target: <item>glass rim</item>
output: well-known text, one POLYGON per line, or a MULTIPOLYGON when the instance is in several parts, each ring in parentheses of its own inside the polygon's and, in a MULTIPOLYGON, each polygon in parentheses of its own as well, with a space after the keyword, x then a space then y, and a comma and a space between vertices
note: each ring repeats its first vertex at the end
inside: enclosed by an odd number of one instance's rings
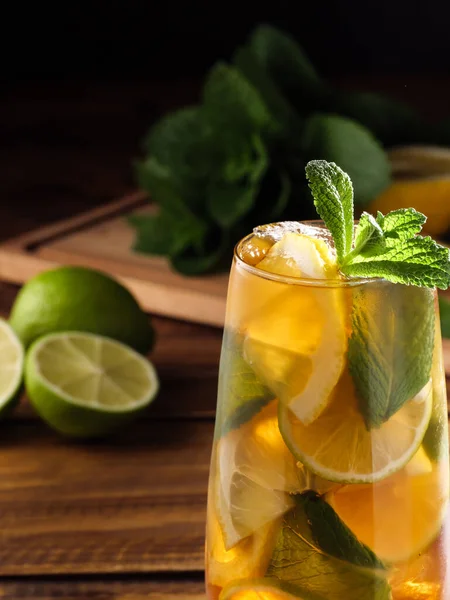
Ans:
MULTIPOLYGON (((385 282, 385 278, 379 278, 373 277, 369 278, 361 277, 354 277, 346 279, 334 279, 330 278, 322 279, 289 276, 268 272, 246 263, 240 255, 240 250, 244 243, 257 234, 252 231, 240 240, 234 247, 234 259, 237 265, 251 274, 261 278, 292 285, 299 285, 313 287, 324 287, 329 288, 338 287, 342 288, 349 287, 354 287, 376 282, 385 282)), ((308 220, 298 221, 299 224, 307 225, 318 228, 326 229, 324 222, 319 219, 315 220, 308 220)), ((354 220, 354 225, 358 224, 359 220, 354 220)), ((273 224, 284 223, 282 221, 273 224)))

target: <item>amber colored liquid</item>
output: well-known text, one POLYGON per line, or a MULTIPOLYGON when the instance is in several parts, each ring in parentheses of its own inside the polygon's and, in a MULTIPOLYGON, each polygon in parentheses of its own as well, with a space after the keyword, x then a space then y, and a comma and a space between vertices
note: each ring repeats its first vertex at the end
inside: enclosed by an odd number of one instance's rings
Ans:
MULTIPOLYGON (((252 589, 252 582, 267 579, 277 538, 293 494, 312 488, 332 506, 357 539, 373 551, 386 565, 385 577, 393 600, 450 600, 450 523, 448 507, 449 483, 447 407, 437 303, 430 305, 435 312, 435 341, 430 381, 423 395, 431 394, 432 410, 427 433, 408 463, 374 483, 340 483, 315 476, 290 450, 280 429, 279 414, 280 395, 286 388, 292 396, 305 383, 296 379, 301 367, 304 380, 316 368, 314 361, 290 362, 291 353, 308 355, 309 347, 335 344, 326 311, 338 302, 345 320, 345 345, 352 334, 351 312, 356 298, 366 303, 374 320, 388 307, 392 293, 404 293, 385 283, 370 283, 356 297, 356 288, 294 286, 258 276, 235 262, 231 275, 221 364, 216 432, 212 455, 208 505, 206 558, 207 598, 218 600, 222 590, 236 582, 235 600, 287 600, 276 586, 261 592, 252 589), (255 384, 259 377, 272 384, 272 398, 263 397, 255 384), (276 346, 265 343, 271 339, 276 340, 276 346), (246 361, 253 362, 246 371, 246 361)), ((359 406, 346 363, 334 389, 332 403, 356 415, 359 406)), ((404 344, 413 334, 401 320, 393 323, 393 344, 404 344)), ((319 433, 308 442, 308 428, 298 427, 300 444, 322 443, 319 433)), ((336 600, 336 593, 321 582, 318 596, 324 600, 336 600)), ((349 450, 341 445, 334 450, 337 457, 349 450)), ((365 600, 380 598, 369 593, 361 596, 365 600)), ((322 365, 324 381, 328 376, 327 365, 322 365)), ((375 446, 377 428, 369 436, 375 446)), ((302 581, 302 563, 295 580, 302 581)))

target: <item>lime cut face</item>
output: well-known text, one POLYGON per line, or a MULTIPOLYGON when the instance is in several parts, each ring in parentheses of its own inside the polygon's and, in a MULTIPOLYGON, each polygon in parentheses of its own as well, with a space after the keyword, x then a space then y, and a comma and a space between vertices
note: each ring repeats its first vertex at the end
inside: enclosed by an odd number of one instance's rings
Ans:
POLYGON ((96 335, 79 332, 67 332, 46 335, 33 344, 27 356, 25 376, 28 394, 36 410, 49 424, 62 433, 82 437, 106 433, 140 412, 153 400, 159 388, 158 377, 152 364, 134 350, 117 341, 96 335))
POLYGON ((2 359, 0 362, 0 417, 4 415, 11 407, 18 396, 19 390, 22 380, 24 360, 24 352, 22 344, 8 323, 0 318, 0 350, 2 359))

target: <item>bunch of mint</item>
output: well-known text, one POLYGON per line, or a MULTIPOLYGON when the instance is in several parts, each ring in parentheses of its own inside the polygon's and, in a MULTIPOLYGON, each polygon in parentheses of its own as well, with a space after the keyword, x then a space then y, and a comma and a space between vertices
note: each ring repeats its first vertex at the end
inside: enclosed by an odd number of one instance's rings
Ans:
POLYGON ((259 26, 244 45, 236 51, 231 65, 222 63, 213 67, 204 84, 201 105, 185 108, 164 117, 152 128, 144 142, 145 158, 136 164, 137 182, 160 208, 157 216, 133 216, 131 222, 137 233, 134 249, 140 252, 167 256, 175 270, 192 275, 228 267, 233 246, 245 234, 258 224, 280 220, 306 219, 315 215, 311 195, 304 179, 304 167, 310 159, 324 159, 337 163, 350 175, 354 186, 356 203, 363 207, 390 184, 390 167, 384 148, 395 144, 429 141, 430 131, 408 107, 380 96, 366 93, 350 94, 339 92, 320 77, 295 41, 288 35, 270 26, 259 26))

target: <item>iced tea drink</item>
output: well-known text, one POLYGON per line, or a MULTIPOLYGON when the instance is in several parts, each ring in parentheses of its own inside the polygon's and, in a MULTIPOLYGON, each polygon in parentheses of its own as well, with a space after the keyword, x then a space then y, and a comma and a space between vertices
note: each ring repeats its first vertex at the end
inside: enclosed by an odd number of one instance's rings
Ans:
POLYGON ((218 407, 209 486, 206 557, 207 594, 210 600, 450 600, 450 543, 448 529, 449 474, 447 408, 436 292, 432 289, 390 283, 382 279, 345 278, 336 270, 332 238, 320 222, 306 224, 288 223, 258 229, 237 246, 232 267, 220 369, 218 407))

